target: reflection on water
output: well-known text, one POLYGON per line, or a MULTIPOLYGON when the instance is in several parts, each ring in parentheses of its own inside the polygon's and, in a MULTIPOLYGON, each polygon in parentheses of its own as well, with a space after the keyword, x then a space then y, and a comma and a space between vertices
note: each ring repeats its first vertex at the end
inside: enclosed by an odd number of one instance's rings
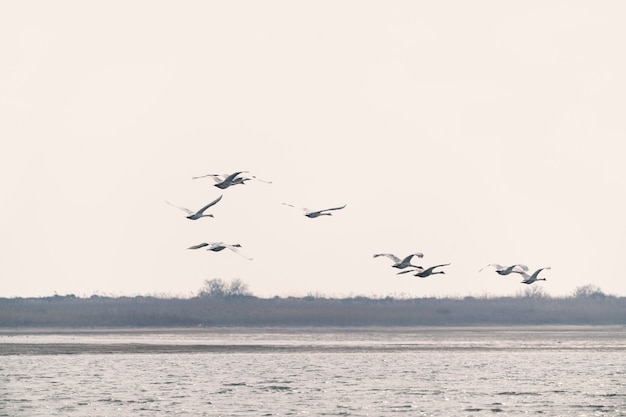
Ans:
POLYGON ((626 329, 619 327, 542 327, 538 328, 461 328, 327 329, 184 329, 60 332, 0 332, 0 416, 23 416, 188 415, 192 416, 323 415, 383 416, 408 415, 456 416, 501 413, 505 415, 538 414, 560 416, 626 415, 626 329))

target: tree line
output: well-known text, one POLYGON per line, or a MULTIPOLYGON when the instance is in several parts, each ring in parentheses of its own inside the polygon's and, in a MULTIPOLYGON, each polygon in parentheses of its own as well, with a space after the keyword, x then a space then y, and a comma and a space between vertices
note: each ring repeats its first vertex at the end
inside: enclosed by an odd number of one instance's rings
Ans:
POLYGON ((115 297, 94 295, 86 298, 71 295, 34 298, 0 298, 0 327, 171 327, 210 326, 461 326, 484 325, 538 325, 542 324, 579 325, 595 325, 626 324, 626 298, 607 295, 593 285, 578 288, 571 296, 558 298, 549 297, 537 287, 529 287, 523 292, 513 297, 417 298, 372 298, 360 296, 341 298, 331 298, 320 296, 260 298, 250 294, 245 284, 238 280, 228 283, 217 279, 207 281, 197 295, 189 298, 171 298, 151 296, 115 297))

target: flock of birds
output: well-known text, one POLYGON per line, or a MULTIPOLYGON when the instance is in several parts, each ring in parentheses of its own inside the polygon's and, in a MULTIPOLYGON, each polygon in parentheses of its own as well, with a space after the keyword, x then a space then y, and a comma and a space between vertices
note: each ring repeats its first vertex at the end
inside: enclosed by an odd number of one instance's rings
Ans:
MULTIPOLYGON (((435 270, 450 265, 450 263, 439 264, 425 267, 411 263, 414 258, 424 258, 423 252, 416 252, 408 255, 401 259, 392 253, 378 253, 373 255, 374 258, 381 257, 387 257, 393 261, 391 267, 401 270, 397 275, 409 273, 416 277, 423 278, 438 274, 445 274, 444 270, 435 270)), ((494 263, 487 265, 479 270, 480 272, 489 267, 495 267, 495 272, 502 276, 513 274, 522 275, 522 284, 532 284, 538 281, 546 281, 546 278, 540 278, 539 275, 542 271, 552 269, 548 267, 542 267, 529 274, 529 268, 523 264, 515 264, 507 266, 494 263)), ((248 171, 237 171, 229 174, 208 174, 192 177, 193 180, 203 178, 212 177, 215 182, 214 186, 223 190, 236 185, 244 185, 248 181, 254 180, 270 184, 271 181, 262 180, 253 175, 247 176, 241 174, 248 174, 248 171)), ((239 249, 241 245, 237 243, 233 244, 222 242, 202 242, 191 246, 187 249, 195 250, 203 248, 208 251, 217 252, 228 249, 249 260, 253 259, 242 254, 239 249)), ((186 219, 197 220, 206 217, 215 217, 206 211, 219 202, 224 196, 220 196, 196 211, 173 204, 166 200, 166 203, 187 213, 186 219)), ((307 218, 317 218, 321 216, 332 216, 331 212, 345 208, 346 204, 341 206, 318 210, 314 210, 285 203, 281 204, 301 210, 307 218)))
POLYGON ((521 264, 516 264, 509 266, 505 266, 498 264, 489 264, 480 270, 479 272, 488 267, 493 266, 498 274, 503 276, 508 275, 512 273, 516 273, 521 275, 524 279, 520 282, 526 284, 531 284, 538 281, 546 281, 546 278, 539 278, 540 271, 552 269, 549 267, 543 267, 536 270, 531 274, 528 274, 528 266, 521 264))

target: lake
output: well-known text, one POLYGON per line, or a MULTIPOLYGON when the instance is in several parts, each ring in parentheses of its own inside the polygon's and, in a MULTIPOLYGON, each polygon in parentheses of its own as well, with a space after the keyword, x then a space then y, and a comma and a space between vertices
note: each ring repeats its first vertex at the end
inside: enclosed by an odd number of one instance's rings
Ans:
POLYGON ((414 328, 233 328, 72 330, 68 329, 0 329, 0 416, 272 416, 299 415, 322 416, 482 416, 486 415, 599 416, 626 416, 626 328, 622 326, 543 326, 539 327, 414 328))

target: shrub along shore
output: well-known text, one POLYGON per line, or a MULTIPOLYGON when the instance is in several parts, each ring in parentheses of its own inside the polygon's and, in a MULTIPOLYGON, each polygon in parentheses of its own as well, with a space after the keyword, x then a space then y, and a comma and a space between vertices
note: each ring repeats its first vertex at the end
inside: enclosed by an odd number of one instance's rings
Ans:
POLYGON ((464 326, 489 325, 626 325, 626 297, 618 297, 595 293, 559 298, 545 296, 438 298, 376 298, 360 297, 338 298, 314 297, 261 298, 250 295, 205 292, 193 298, 172 298, 145 296, 125 297, 94 296, 83 298, 72 295, 35 298, 0 298, 0 328, 30 327, 180 327, 203 326, 464 326))

